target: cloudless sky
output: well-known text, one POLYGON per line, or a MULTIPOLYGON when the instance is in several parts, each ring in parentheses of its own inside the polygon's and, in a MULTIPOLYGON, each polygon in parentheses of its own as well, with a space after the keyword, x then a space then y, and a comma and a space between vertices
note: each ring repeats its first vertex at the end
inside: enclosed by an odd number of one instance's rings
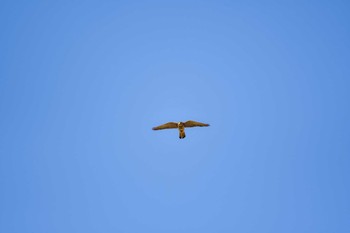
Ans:
POLYGON ((258 232, 275 233, 316 232, 350 233, 350 148, 349 144, 350 32, 350 3, 345 1, 179 1, 2 1, 0 10, 0 232, 7 233, 117 232, 126 233, 149 232, 258 232), (187 137, 180 141, 176 130, 152 131, 152 127, 171 121, 193 120, 209 123, 211 127, 186 129, 187 137))

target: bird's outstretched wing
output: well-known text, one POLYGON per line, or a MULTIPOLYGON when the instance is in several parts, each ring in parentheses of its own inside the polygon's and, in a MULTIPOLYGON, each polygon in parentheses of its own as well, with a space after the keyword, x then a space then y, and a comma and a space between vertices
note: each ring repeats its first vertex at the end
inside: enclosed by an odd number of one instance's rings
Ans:
POLYGON ((185 127, 197 127, 197 126, 201 127, 205 126, 209 126, 209 124, 207 124, 199 122, 188 120, 190 121, 186 121, 184 124, 185 127))
POLYGON ((151 128, 154 130, 160 130, 167 129, 178 128, 178 124, 174 122, 168 122, 168 123, 151 128))

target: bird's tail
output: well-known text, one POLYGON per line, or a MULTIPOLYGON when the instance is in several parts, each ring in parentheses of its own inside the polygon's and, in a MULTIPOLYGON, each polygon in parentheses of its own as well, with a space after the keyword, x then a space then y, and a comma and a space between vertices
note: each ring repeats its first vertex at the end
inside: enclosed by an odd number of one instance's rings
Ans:
POLYGON ((179 134, 179 138, 182 139, 186 137, 185 131, 180 131, 179 134))

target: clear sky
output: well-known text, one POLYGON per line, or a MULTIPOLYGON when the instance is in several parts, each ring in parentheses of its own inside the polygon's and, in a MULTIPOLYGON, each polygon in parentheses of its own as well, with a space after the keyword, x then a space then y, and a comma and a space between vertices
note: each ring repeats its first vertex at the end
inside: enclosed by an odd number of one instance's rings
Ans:
POLYGON ((350 1, 2 1, 0 9, 0 233, 39 233, 114 232, 127 233, 150 232, 202 232, 254 232, 265 233, 325 232, 350 233, 350 156, 349 135, 350 39, 350 1), (151 131, 152 127, 170 121, 194 120, 209 123, 210 127, 188 129, 185 140, 179 140, 177 130, 151 131))

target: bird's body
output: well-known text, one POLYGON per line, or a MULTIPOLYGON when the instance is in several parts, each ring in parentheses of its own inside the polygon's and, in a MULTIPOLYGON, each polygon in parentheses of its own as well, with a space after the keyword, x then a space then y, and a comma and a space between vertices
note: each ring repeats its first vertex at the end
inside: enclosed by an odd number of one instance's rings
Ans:
POLYGON ((186 137, 185 131, 185 127, 183 122, 179 122, 178 124, 179 134, 179 138, 182 139, 186 137))
POLYGON ((173 122, 169 122, 165 124, 155 127, 151 128, 154 130, 172 129, 177 128, 179 131, 179 138, 182 139, 186 137, 185 131, 185 127, 197 127, 197 126, 201 127, 205 126, 209 126, 209 124, 207 124, 189 120, 191 121, 181 122, 177 122, 179 123, 173 122))

